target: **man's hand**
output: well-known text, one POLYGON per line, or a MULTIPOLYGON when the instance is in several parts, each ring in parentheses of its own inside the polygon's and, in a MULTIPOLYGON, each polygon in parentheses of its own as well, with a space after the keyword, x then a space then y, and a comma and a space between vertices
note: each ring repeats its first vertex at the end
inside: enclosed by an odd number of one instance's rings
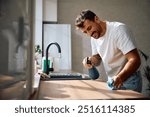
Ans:
POLYGON ((113 86, 117 88, 120 88, 123 84, 123 82, 121 78, 117 76, 114 76, 113 79, 114 83, 113 81, 113 86))
POLYGON ((83 59, 83 63, 82 61, 84 67, 88 69, 92 68, 93 66, 91 63, 89 59, 91 58, 89 57, 87 57, 83 59))
POLYGON ((101 58, 99 54, 96 54, 92 56, 88 59, 90 60, 92 65, 95 66, 99 66, 101 62, 101 58))
POLYGON ((83 62, 84 67, 89 69, 93 67, 94 66, 99 66, 101 62, 101 58, 99 54, 97 54, 93 55, 94 56, 84 58, 82 64, 83 62))

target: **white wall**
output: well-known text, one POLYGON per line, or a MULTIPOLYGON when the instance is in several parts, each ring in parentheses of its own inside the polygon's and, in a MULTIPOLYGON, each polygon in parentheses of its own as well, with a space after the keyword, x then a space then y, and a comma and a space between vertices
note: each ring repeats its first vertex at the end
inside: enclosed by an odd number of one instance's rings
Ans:
POLYGON ((57 0, 43 0, 43 21, 46 21, 57 22, 57 0))
POLYGON ((42 5, 43 7, 42 3, 43 5, 43 0, 35 0, 35 26, 34 24, 35 28, 34 26, 35 31, 35 35, 34 36, 35 40, 35 44, 37 45, 41 45, 39 46, 42 47, 42 42, 41 44, 42 40, 42 23, 43 19, 42 15, 43 17, 42 12, 43 14, 42 9, 43 9, 42 5))

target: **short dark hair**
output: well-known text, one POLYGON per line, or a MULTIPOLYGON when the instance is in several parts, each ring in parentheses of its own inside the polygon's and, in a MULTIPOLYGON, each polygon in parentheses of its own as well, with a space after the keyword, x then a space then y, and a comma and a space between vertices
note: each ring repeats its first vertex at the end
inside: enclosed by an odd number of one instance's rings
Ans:
POLYGON ((88 10, 83 10, 77 17, 75 21, 75 26, 81 28, 79 27, 83 27, 83 24, 86 19, 91 20, 89 21, 94 21, 94 19, 96 15, 95 13, 87 9, 88 10))

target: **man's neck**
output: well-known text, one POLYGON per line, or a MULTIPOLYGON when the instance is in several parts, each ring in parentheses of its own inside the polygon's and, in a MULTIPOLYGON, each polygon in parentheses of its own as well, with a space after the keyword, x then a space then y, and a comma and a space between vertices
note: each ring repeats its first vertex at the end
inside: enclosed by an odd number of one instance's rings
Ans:
POLYGON ((106 31, 106 21, 101 21, 100 24, 102 28, 102 30, 101 37, 105 35, 106 31))

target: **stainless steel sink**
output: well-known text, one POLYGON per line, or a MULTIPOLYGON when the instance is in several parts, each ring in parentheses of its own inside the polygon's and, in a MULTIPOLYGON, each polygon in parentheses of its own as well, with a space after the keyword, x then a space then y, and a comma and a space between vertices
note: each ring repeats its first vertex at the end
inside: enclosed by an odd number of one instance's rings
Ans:
POLYGON ((58 73, 53 72, 48 75, 50 76, 40 80, 91 80, 91 79, 88 75, 77 73, 60 73, 56 72, 58 73))

